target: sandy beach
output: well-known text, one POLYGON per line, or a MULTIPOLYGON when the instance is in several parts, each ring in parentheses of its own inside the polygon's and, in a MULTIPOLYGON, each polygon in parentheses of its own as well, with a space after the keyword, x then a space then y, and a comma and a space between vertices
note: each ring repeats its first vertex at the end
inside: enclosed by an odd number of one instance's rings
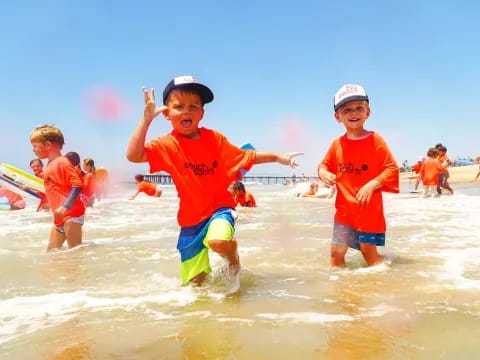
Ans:
MULTIPOLYGON (((452 184, 461 184, 473 182, 479 170, 479 164, 464 166, 453 167, 449 167, 448 170, 450 174, 449 182, 452 184)), ((402 173, 400 176, 401 181, 409 181, 414 175, 411 171, 406 173, 402 173)))

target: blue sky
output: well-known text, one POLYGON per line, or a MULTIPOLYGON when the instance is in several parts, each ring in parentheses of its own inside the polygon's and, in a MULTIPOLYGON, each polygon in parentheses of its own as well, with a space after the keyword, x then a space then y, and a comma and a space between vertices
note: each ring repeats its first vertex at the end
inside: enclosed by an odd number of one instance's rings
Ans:
MULTIPOLYGON (((0 3, 0 84, 0 161, 26 169, 33 156, 28 136, 35 126, 46 123, 58 125, 66 137, 64 152, 77 151, 82 157, 92 157, 123 180, 148 169, 146 165, 131 164, 124 158, 127 142, 143 111, 141 86, 154 87, 159 95, 170 79, 179 75, 192 75, 213 89, 215 101, 207 106, 202 125, 219 130, 238 146, 248 141, 263 151, 305 151, 298 174, 314 175, 316 166, 334 137, 343 134, 344 130, 333 118, 332 97, 343 83, 361 83, 370 95, 372 114, 366 125, 367 129, 378 131, 387 141, 399 164, 406 160, 412 163, 432 145, 442 141, 452 158, 480 156, 478 141, 480 124, 475 106, 480 90, 479 1, 429 1, 299 1, 180 1, 85 1, 45 1, 4 2, 0 3), (120 104, 110 118, 95 108, 97 98, 108 91, 113 92, 113 99, 120 104)), ((254 166, 252 174, 291 174, 291 170, 276 164, 254 166)), ((148 138, 170 132, 170 124, 162 118, 157 118, 150 128, 148 138)))

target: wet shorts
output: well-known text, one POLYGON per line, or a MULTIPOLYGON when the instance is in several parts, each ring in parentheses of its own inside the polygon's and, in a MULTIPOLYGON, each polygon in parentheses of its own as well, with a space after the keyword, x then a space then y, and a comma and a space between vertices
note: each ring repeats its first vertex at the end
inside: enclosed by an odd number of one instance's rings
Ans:
MULTIPOLYGON (((85 224, 84 223, 84 217, 83 215, 79 217, 74 217, 68 218, 65 222, 77 223, 81 225, 85 224)), ((62 226, 58 226, 54 225, 54 229, 63 234, 65 233, 63 224, 62 226)))
POLYGON ((181 256, 181 280, 183 285, 187 284, 194 277, 203 272, 210 273, 211 269, 209 260, 208 251, 209 246, 208 243, 211 240, 222 240, 229 241, 233 239, 234 233, 234 211, 230 208, 221 208, 214 213, 211 217, 194 226, 188 227, 182 227, 179 236, 177 247, 181 256))
POLYGON ((332 244, 337 245, 347 245, 352 248, 360 250, 360 246, 359 243, 365 243, 378 246, 385 246, 385 233, 372 233, 362 232, 355 230, 352 226, 346 225, 336 222, 334 222, 334 227, 332 240, 332 244))

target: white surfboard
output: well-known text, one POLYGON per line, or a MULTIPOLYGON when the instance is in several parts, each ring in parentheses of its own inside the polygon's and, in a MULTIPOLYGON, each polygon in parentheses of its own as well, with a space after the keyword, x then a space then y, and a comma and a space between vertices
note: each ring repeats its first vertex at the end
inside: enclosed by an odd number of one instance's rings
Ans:
POLYGON ((0 185, 5 188, 23 197, 27 197, 34 200, 39 200, 42 198, 40 195, 33 191, 29 190, 24 190, 20 189, 20 185, 19 185, 2 175, 0 175, 0 185))
POLYGON ((27 187, 36 191, 45 192, 44 184, 43 179, 37 177, 24 171, 6 163, 2 163, 0 166, 0 174, 4 177, 17 185, 27 187))

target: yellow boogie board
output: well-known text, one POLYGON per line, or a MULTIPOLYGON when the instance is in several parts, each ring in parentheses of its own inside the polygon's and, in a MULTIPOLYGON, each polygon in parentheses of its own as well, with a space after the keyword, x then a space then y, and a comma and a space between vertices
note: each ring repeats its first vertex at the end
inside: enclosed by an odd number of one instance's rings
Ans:
POLYGON ((15 167, 4 163, 0 164, 0 175, 9 180, 19 187, 20 186, 27 187, 35 191, 43 192, 44 194, 45 191, 43 179, 37 177, 15 167))
POLYGON ((33 190, 25 190, 21 189, 19 185, 12 181, 8 178, 1 174, 0 175, 0 186, 17 194, 18 194, 23 197, 27 197, 34 200, 41 200, 43 197, 33 190))

